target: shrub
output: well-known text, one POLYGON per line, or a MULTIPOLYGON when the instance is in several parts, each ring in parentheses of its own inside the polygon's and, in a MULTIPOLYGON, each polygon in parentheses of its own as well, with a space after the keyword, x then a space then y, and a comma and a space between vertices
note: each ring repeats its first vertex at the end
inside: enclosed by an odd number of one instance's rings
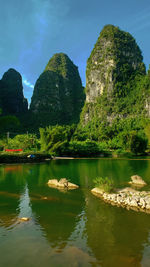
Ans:
POLYGON ((130 142, 130 151, 136 154, 140 153, 144 153, 147 147, 148 143, 148 139, 147 139, 145 134, 144 133, 140 134, 140 133, 138 134, 137 132, 133 131, 132 133, 131 131, 130 142))
POLYGON ((105 177, 106 178, 99 177, 95 179, 92 181, 96 184, 94 185, 99 188, 105 192, 111 192, 114 188, 114 182, 111 178, 105 177))
POLYGON ((104 142, 98 142, 99 153, 100 152, 102 152, 107 150, 108 148, 108 143, 107 143, 103 141, 104 142))
POLYGON ((118 137, 114 137, 113 139, 108 141, 108 147, 111 149, 120 149, 122 147, 121 144, 121 139, 120 141, 118 137))
POLYGON ((12 149, 23 149, 24 151, 37 150, 39 149, 39 141, 36 136, 35 134, 20 134, 22 135, 17 135, 13 138, 10 138, 8 139, 6 145, 5 143, 5 148, 12 149))
POLYGON ((53 151, 58 150, 58 147, 62 144, 60 143, 69 142, 72 136, 76 126, 74 125, 69 126, 67 125, 65 126, 58 125, 54 126, 50 126, 45 128, 40 128, 40 134, 41 150, 44 151, 53 151))
POLYGON ((91 156, 98 155, 99 153, 99 149, 98 144, 94 141, 86 140, 88 141, 71 141, 69 144, 69 154, 73 156, 91 156))
POLYGON ((68 149, 69 144, 68 141, 66 141, 60 142, 62 141, 58 142, 55 144, 53 146, 50 150, 50 153, 54 155, 61 156, 66 156, 68 155, 68 151, 69 147, 68 149))

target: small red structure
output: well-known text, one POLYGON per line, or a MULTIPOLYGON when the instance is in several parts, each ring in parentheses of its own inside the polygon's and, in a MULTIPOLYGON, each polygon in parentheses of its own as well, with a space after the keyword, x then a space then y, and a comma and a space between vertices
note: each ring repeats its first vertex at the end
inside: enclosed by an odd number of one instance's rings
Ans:
POLYGON ((5 151, 10 152, 14 152, 23 151, 23 149, 5 149, 5 151))

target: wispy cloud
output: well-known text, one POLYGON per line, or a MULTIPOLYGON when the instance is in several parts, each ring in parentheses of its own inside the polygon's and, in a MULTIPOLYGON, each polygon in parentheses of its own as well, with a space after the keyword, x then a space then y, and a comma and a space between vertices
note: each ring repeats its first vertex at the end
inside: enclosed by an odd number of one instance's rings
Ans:
POLYGON ((28 81, 26 81, 28 80, 23 78, 23 84, 27 86, 28 87, 32 88, 33 90, 34 87, 35 86, 28 81))

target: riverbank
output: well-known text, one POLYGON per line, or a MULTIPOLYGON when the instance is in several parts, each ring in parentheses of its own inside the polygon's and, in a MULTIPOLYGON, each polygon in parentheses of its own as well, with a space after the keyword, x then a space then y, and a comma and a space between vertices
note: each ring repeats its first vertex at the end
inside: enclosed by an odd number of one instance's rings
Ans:
POLYGON ((117 154, 115 151, 107 151, 109 152, 102 153, 98 155, 94 155, 94 154, 90 156, 78 156, 80 155, 72 156, 66 156, 68 155, 62 156, 53 156, 51 157, 55 160, 64 159, 121 159, 138 160, 150 160, 150 153, 140 154, 136 155, 130 152, 120 153, 117 154))
POLYGON ((18 153, 10 152, 12 153, 1 152, 0 155, 0 163, 30 163, 43 162, 47 160, 51 160, 52 158, 50 154, 41 153, 35 152, 37 153, 31 152, 27 153, 27 152, 22 153, 18 153))
POLYGON ((0 155, 0 163, 20 163, 45 162, 43 161, 54 159, 52 160, 69 159, 106 159, 104 158, 111 159, 121 159, 140 160, 150 160, 150 154, 135 155, 129 152, 124 153, 122 154, 118 154, 114 152, 116 151, 110 151, 94 156, 96 155, 94 155, 90 157, 88 155, 86 158, 86 155, 81 157, 82 156, 77 155, 73 157, 69 156, 51 156, 51 155, 47 153, 37 152, 29 151, 31 152, 23 152, 19 153, 15 152, 1 152, 0 155), (33 157, 31 156, 30 158, 30 155, 33 155, 33 157))

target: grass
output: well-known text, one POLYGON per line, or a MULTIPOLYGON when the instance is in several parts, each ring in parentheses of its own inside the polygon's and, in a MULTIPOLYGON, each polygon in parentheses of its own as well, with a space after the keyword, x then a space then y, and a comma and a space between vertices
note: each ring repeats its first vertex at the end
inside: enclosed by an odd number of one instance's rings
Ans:
POLYGON ((105 177, 106 178, 98 177, 92 181, 94 182, 94 183, 96 187, 97 187, 104 191, 104 192, 108 192, 108 193, 112 191, 114 188, 114 182, 111 178, 105 177))

